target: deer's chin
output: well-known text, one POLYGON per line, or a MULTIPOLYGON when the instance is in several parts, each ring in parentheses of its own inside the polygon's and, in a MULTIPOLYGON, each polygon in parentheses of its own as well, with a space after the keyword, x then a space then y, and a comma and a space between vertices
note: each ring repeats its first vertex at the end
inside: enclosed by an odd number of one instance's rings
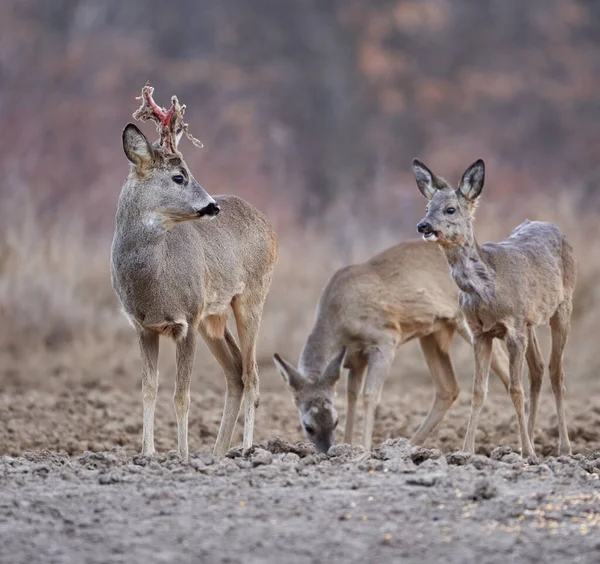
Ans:
POLYGON ((438 237, 437 232, 432 232, 430 233, 424 234, 423 237, 424 240, 430 242, 436 242, 438 241, 438 237))
POLYGON ((163 221, 168 223, 172 225, 186 221, 190 221, 198 218, 197 214, 193 212, 187 213, 174 210, 166 209, 162 209, 157 211, 163 221))

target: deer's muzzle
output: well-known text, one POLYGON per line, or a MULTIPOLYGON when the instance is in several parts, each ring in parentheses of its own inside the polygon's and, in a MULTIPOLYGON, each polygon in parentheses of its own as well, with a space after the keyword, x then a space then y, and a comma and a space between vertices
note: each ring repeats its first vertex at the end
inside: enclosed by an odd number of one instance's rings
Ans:
POLYGON ((208 203, 208 205, 197 212, 198 217, 202 217, 206 216, 213 217, 219 214, 220 210, 220 206, 215 202, 208 203))

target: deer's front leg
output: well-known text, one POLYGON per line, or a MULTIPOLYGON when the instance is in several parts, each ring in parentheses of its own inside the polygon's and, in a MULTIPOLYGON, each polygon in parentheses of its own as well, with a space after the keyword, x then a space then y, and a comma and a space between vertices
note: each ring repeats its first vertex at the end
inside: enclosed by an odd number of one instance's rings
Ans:
POLYGON ((159 334, 153 331, 143 330, 139 334, 139 342, 142 365, 142 386, 143 408, 143 423, 142 454, 152 454, 155 452, 154 441, 154 420, 158 383, 158 363, 159 341, 159 334))
POLYGON ((493 338, 486 336, 479 336, 474 338, 474 348, 475 368, 472 395, 471 411, 464 443, 463 450, 470 454, 474 454, 475 450, 475 437, 477 429, 479 416, 486 398, 488 386, 488 381, 491 359, 493 338))
POLYGON ((363 434, 363 445, 366 450, 370 451, 372 447, 372 439, 376 408, 380 401, 385 378, 389 372, 394 357, 395 349, 393 346, 373 347, 368 353, 367 373, 363 392, 365 415, 363 434))
POLYGON ((190 400, 191 375, 195 357, 196 345, 196 335, 194 331, 190 330, 182 339, 177 342, 176 357, 177 371, 174 398, 174 404, 176 415, 178 430, 178 452, 180 457, 184 460, 188 458, 188 419, 190 400))
POLYGON ((351 365, 348 371, 346 383, 346 387, 347 409, 344 436, 344 443, 351 444, 352 441, 358 396, 362 387, 365 373, 366 363, 357 361, 351 365))
POLYGON ((509 355, 510 371, 509 394, 513 403, 517 417, 521 442, 522 456, 529 459, 533 462, 537 461, 527 428, 524 403, 524 393, 522 381, 522 373, 528 341, 525 332, 512 331, 507 337, 506 341, 509 355))

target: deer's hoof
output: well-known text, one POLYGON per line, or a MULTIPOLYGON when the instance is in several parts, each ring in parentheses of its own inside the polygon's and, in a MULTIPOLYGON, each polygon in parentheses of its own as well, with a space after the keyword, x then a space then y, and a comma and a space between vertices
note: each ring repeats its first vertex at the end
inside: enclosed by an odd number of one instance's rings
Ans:
POLYGON ((531 465, 535 465, 539 464, 539 461, 536 455, 534 454, 532 454, 524 458, 524 462, 527 464, 531 465))

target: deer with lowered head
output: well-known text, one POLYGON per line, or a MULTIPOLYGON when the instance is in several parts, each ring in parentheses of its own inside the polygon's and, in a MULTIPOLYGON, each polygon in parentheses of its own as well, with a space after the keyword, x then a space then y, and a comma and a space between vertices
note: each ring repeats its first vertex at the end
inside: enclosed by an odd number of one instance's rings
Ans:
POLYGON ((178 142, 184 133, 197 145, 183 121, 184 106, 174 96, 169 111, 156 104, 152 97, 153 89, 147 85, 142 92, 142 105, 133 116, 137 119, 155 121, 160 137, 153 145, 134 124, 128 124, 123 131, 123 148, 131 167, 119 198, 111 257, 112 284, 124 311, 138 335, 142 364, 143 427, 142 453, 154 454, 154 417, 158 385, 158 356, 160 335, 168 337, 176 342, 176 375, 174 401, 178 432, 178 453, 184 459, 188 457, 188 419, 191 377, 196 351, 196 331, 198 331, 223 370, 227 385, 224 411, 214 450, 216 455, 223 455, 228 450, 243 399, 244 421, 243 448, 252 446, 255 411, 259 401, 259 383, 255 353, 256 342, 264 304, 277 258, 277 239, 266 217, 249 204, 234 196, 210 196, 196 181, 178 149, 178 142), (239 338, 239 346, 227 327, 229 307, 233 310, 239 338))
POLYGON ((425 218, 417 226, 425 241, 436 242, 444 253, 453 278, 460 290, 460 303, 474 340, 475 366, 471 413, 464 443, 464 452, 474 453, 477 424, 487 393, 487 385, 493 339, 503 339, 506 343, 509 355, 509 392, 517 417, 522 455, 532 461, 536 460, 533 442, 536 416, 544 369, 543 359, 534 328, 550 323, 552 342, 549 370, 557 410, 559 439, 558 455, 570 455, 571 451, 564 411, 564 392, 563 355, 570 328, 573 292, 576 280, 576 261, 572 247, 558 227, 550 223, 527 220, 513 230, 509 238, 499 243, 477 244, 473 230, 474 213, 484 185, 485 174, 484 161, 478 160, 466 170, 456 191, 443 179, 437 176, 420 161, 414 159, 413 168, 419 190, 429 201, 425 218), (528 364, 530 384, 530 403, 526 422, 522 374, 525 360, 528 364))
MULTIPOLYGON (((376 405, 380 402, 384 381, 389 371, 398 346, 415 338, 419 341, 434 384, 435 396, 430 411, 411 439, 412 444, 422 444, 438 425, 459 394, 459 388, 448 352, 456 332, 470 343, 470 336, 458 303, 458 290, 449 273, 443 254, 435 247, 421 241, 411 241, 399 244, 377 255, 364 263, 348 266, 337 271, 326 286, 319 301, 314 326, 302 350, 297 369, 278 355, 274 355, 274 360, 293 396, 305 434, 319 452, 326 452, 334 443, 334 434, 339 418, 333 403, 336 384, 344 367, 348 369, 346 384, 347 404, 344 443, 352 443, 358 395, 363 392, 365 414, 362 443, 366 449, 371 450, 376 405)), ((508 383, 508 363, 504 352, 499 346, 493 353, 493 368, 506 387, 508 383)))

